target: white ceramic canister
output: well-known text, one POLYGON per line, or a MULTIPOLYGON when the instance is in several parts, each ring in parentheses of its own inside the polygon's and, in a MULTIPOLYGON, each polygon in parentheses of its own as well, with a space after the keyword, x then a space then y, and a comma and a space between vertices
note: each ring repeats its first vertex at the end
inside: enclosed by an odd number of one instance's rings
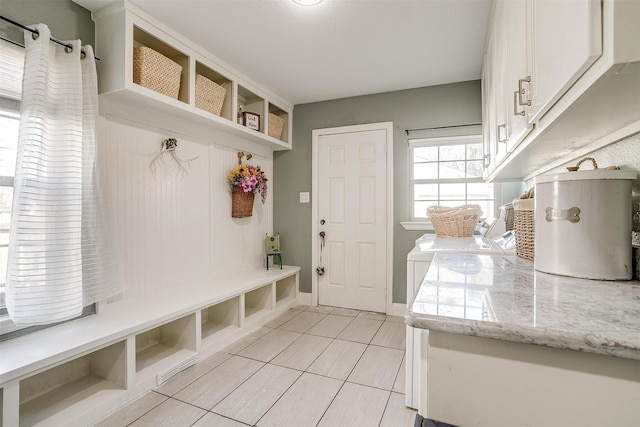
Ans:
POLYGON ((535 246, 534 269, 543 272, 581 278, 604 280, 628 280, 632 278, 631 215, 631 184, 637 174, 633 171, 607 170, 598 169, 554 174, 535 177, 535 246))

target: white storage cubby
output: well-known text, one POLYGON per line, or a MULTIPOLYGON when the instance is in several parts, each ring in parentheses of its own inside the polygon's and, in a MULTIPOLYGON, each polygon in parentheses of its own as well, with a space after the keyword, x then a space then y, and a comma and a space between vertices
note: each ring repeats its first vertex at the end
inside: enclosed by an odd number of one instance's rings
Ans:
POLYGON ((66 425, 74 419, 82 418, 82 414, 92 412, 94 406, 124 393, 126 388, 126 341, 121 341, 26 378, 20 381, 20 405, 19 412, 20 426, 29 426, 41 423, 48 425, 66 425))
POLYGON ((236 331, 240 328, 240 297, 236 297, 201 310, 201 331, 203 346, 207 346, 207 343, 227 334, 236 331))
POLYGON ((196 317, 194 313, 138 334, 135 337, 136 359, 136 382, 140 383, 151 378, 155 378, 157 374, 161 374, 190 359, 196 354, 196 317))
POLYGON ((232 106, 232 91, 233 83, 231 79, 209 67, 204 65, 198 61, 195 62, 196 74, 200 75, 225 88, 226 92, 221 111, 219 116, 231 122, 234 118, 232 106))
MULTIPOLYGON (((99 65, 99 92, 102 98, 116 101, 116 105, 107 109, 109 114, 129 116, 139 112, 141 120, 158 120, 160 125, 165 119, 182 120, 189 124, 198 124, 191 131, 206 133, 211 127, 266 146, 273 150, 291 150, 291 125, 293 105, 250 80, 210 53, 145 13, 127 0, 122 0, 107 7, 93 10, 93 16, 96 23, 96 55, 101 58, 99 65), (153 49, 183 66, 178 100, 174 99, 133 83, 133 48, 137 46, 145 46, 153 49), (220 117, 195 106, 195 80, 197 73, 225 87, 227 91, 220 117), (267 133, 267 119, 272 103, 279 107, 273 107, 274 113, 286 119, 282 139, 270 138, 267 133), (260 115, 260 131, 251 130, 238 123, 238 105, 244 98, 244 110, 260 115), (118 103, 134 107, 133 112, 118 107, 118 103)), ((89 9, 96 4, 86 3, 82 0, 73 0, 89 9)))
MULTIPOLYGON (((179 85, 179 91, 178 100, 188 105, 190 98, 190 92, 188 83, 191 72, 190 67, 190 60, 188 55, 148 33, 134 24, 133 29, 133 38, 132 49, 138 47, 147 47, 152 49, 168 58, 182 67, 179 85)), ((139 86, 141 90, 145 91, 152 90, 143 86, 135 84, 139 86)), ((131 54, 133 57, 133 49, 131 54)), ((133 67, 132 72, 133 75, 133 67)))
POLYGON ((135 399, 185 368, 210 355, 296 305, 299 267, 283 266, 282 270, 258 270, 228 278, 219 278, 213 283, 185 288, 178 294, 172 289, 104 305, 95 315, 3 342, 0 349, 0 426, 61 425, 90 425, 119 407, 135 399))
POLYGON ((279 310, 289 305, 297 300, 297 291, 298 285, 297 280, 297 276, 289 276, 275 282, 275 295, 276 309, 279 310))
POLYGON ((272 309, 272 293, 273 283, 256 289, 246 293, 245 292, 244 299, 245 319, 247 323, 255 322, 269 313, 272 309))
MULTIPOLYGON (((269 102, 269 113, 282 118, 284 123, 281 138, 280 136, 279 140, 285 143, 289 143, 289 114, 283 109, 269 102)), ((267 129, 271 129, 271 124, 269 121, 267 124, 267 129)))
POLYGON ((259 115, 259 130, 256 131, 265 134, 265 124, 266 120, 265 113, 265 100, 261 97, 250 90, 238 84, 238 92, 239 106, 242 99, 243 107, 243 111, 253 113, 259 115))

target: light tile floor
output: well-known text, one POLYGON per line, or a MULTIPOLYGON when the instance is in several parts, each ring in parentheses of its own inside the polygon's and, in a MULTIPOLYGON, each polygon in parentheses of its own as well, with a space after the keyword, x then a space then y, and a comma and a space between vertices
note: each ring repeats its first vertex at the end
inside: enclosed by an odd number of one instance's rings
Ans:
POLYGON ((225 427, 259 426, 298 427, 316 426, 345 427, 366 427, 370 426, 393 427, 413 426, 416 412, 404 407, 405 362, 405 326, 402 318, 336 308, 299 306, 285 313, 257 331, 237 341, 222 351, 181 372, 159 387, 112 414, 95 425, 101 427, 139 426, 196 427, 216 426, 225 427))

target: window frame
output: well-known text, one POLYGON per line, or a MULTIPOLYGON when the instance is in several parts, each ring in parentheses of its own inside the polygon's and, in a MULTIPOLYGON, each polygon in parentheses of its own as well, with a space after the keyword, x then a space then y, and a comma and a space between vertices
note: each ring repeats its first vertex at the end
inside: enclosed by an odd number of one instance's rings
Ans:
MULTIPOLYGON (((484 217, 492 217, 496 215, 497 207, 500 202, 500 185, 497 183, 486 183, 483 177, 467 178, 442 178, 414 179, 414 169, 416 164, 414 161, 414 149, 424 147, 438 147, 448 145, 459 145, 480 144, 483 150, 482 154, 478 159, 468 160, 465 153, 465 159, 457 160, 466 162, 479 160, 484 162, 484 151, 485 149, 482 134, 473 134, 466 135, 446 136, 412 137, 407 138, 408 146, 408 168, 409 174, 408 178, 409 190, 409 223, 403 224, 406 229, 415 229, 415 224, 423 224, 418 229, 434 230, 430 221, 426 216, 422 217, 415 216, 415 185, 420 184, 438 184, 449 183, 453 184, 484 183, 493 185, 493 199, 485 199, 481 201, 493 201, 493 212, 485 212, 484 217)), ((474 203, 474 200, 469 200, 465 190, 465 203, 474 203)), ((443 202, 439 193, 437 203, 443 202)), ((439 164, 444 161, 438 160, 433 163, 439 164)))

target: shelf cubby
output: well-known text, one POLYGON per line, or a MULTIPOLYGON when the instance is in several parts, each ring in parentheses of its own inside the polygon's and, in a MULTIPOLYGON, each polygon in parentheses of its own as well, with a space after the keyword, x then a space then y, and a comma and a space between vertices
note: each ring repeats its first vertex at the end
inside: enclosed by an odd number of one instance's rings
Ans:
POLYGON ((268 313, 272 310, 272 284, 269 284, 245 293, 244 297, 245 303, 245 319, 250 322, 268 313))
POLYGON ((284 278, 275 282, 275 293, 276 309, 280 309, 285 306, 293 302, 297 299, 297 276, 293 275, 284 278))
POLYGON ((135 336, 136 356, 136 382, 138 383, 153 377, 184 362, 196 354, 196 317, 194 313, 138 334, 135 336))
POLYGON ((201 333, 203 341, 210 341, 228 332, 237 331, 240 327, 240 297, 233 298, 219 303, 201 310, 201 333))
POLYGON ((52 425, 66 425, 72 417, 77 417, 84 413, 91 412, 93 407, 126 391, 126 342, 122 341, 95 351, 27 378, 20 381, 20 426, 27 426, 43 424, 52 425))
POLYGON ((219 117, 232 121, 234 116, 232 105, 232 91, 233 83, 231 79, 196 60, 195 73, 204 77, 225 88, 226 92, 221 111, 219 117))
MULTIPOLYGON (((287 112, 283 109, 271 103, 268 104, 269 108, 268 109, 269 113, 279 117, 283 120, 283 126, 282 133, 280 138, 275 138, 287 144, 289 143, 289 116, 287 112)), ((271 124, 269 120, 267 124, 267 129, 270 129, 271 124)))
POLYGON ((239 97, 238 105, 242 99, 244 103, 244 111, 254 113, 259 115, 259 133, 265 133, 265 125, 266 121, 265 112, 265 100, 261 97, 250 90, 238 84, 238 99, 239 97))
MULTIPOLYGON (((144 46, 152 49, 182 66, 180 81, 180 86, 178 100, 188 105, 190 97, 189 88, 190 75, 191 73, 189 56, 180 51, 168 44, 153 36, 137 26, 133 26, 133 48, 144 46)), ((152 89, 144 88, 148 90, 152 89)))
POLYGON ((272 150, 291 150, 291 126, 293 105, 262 86, 253 83, 217 57, 147 14, 127 0, 118 4, 93 10, 93 16, 96 23, 96 55, 101 58, 98 75, 100 96, 110 101, 103 104, 105 113, 119 117, 142 120, 147 124, 165 127, 169 121, 175 121, 176 126, 186 126, 195 135, 209 137, 212 128, 268 147, 272 150), (182 66, 179 96, 175 99, 133 82, 133 49, 140 46, 149 47, 182 66), (196 75, 201 75, 221 85, 225 83, 226 93, 220 116, 196 107, 196 75), (243 110, 260 116, 259 131, 247 128, 238 123, 238 102, 243 102, 243 110), (273 138, 268 135, 268 115, 270 111, 285 119, 282 138, 273 138))

